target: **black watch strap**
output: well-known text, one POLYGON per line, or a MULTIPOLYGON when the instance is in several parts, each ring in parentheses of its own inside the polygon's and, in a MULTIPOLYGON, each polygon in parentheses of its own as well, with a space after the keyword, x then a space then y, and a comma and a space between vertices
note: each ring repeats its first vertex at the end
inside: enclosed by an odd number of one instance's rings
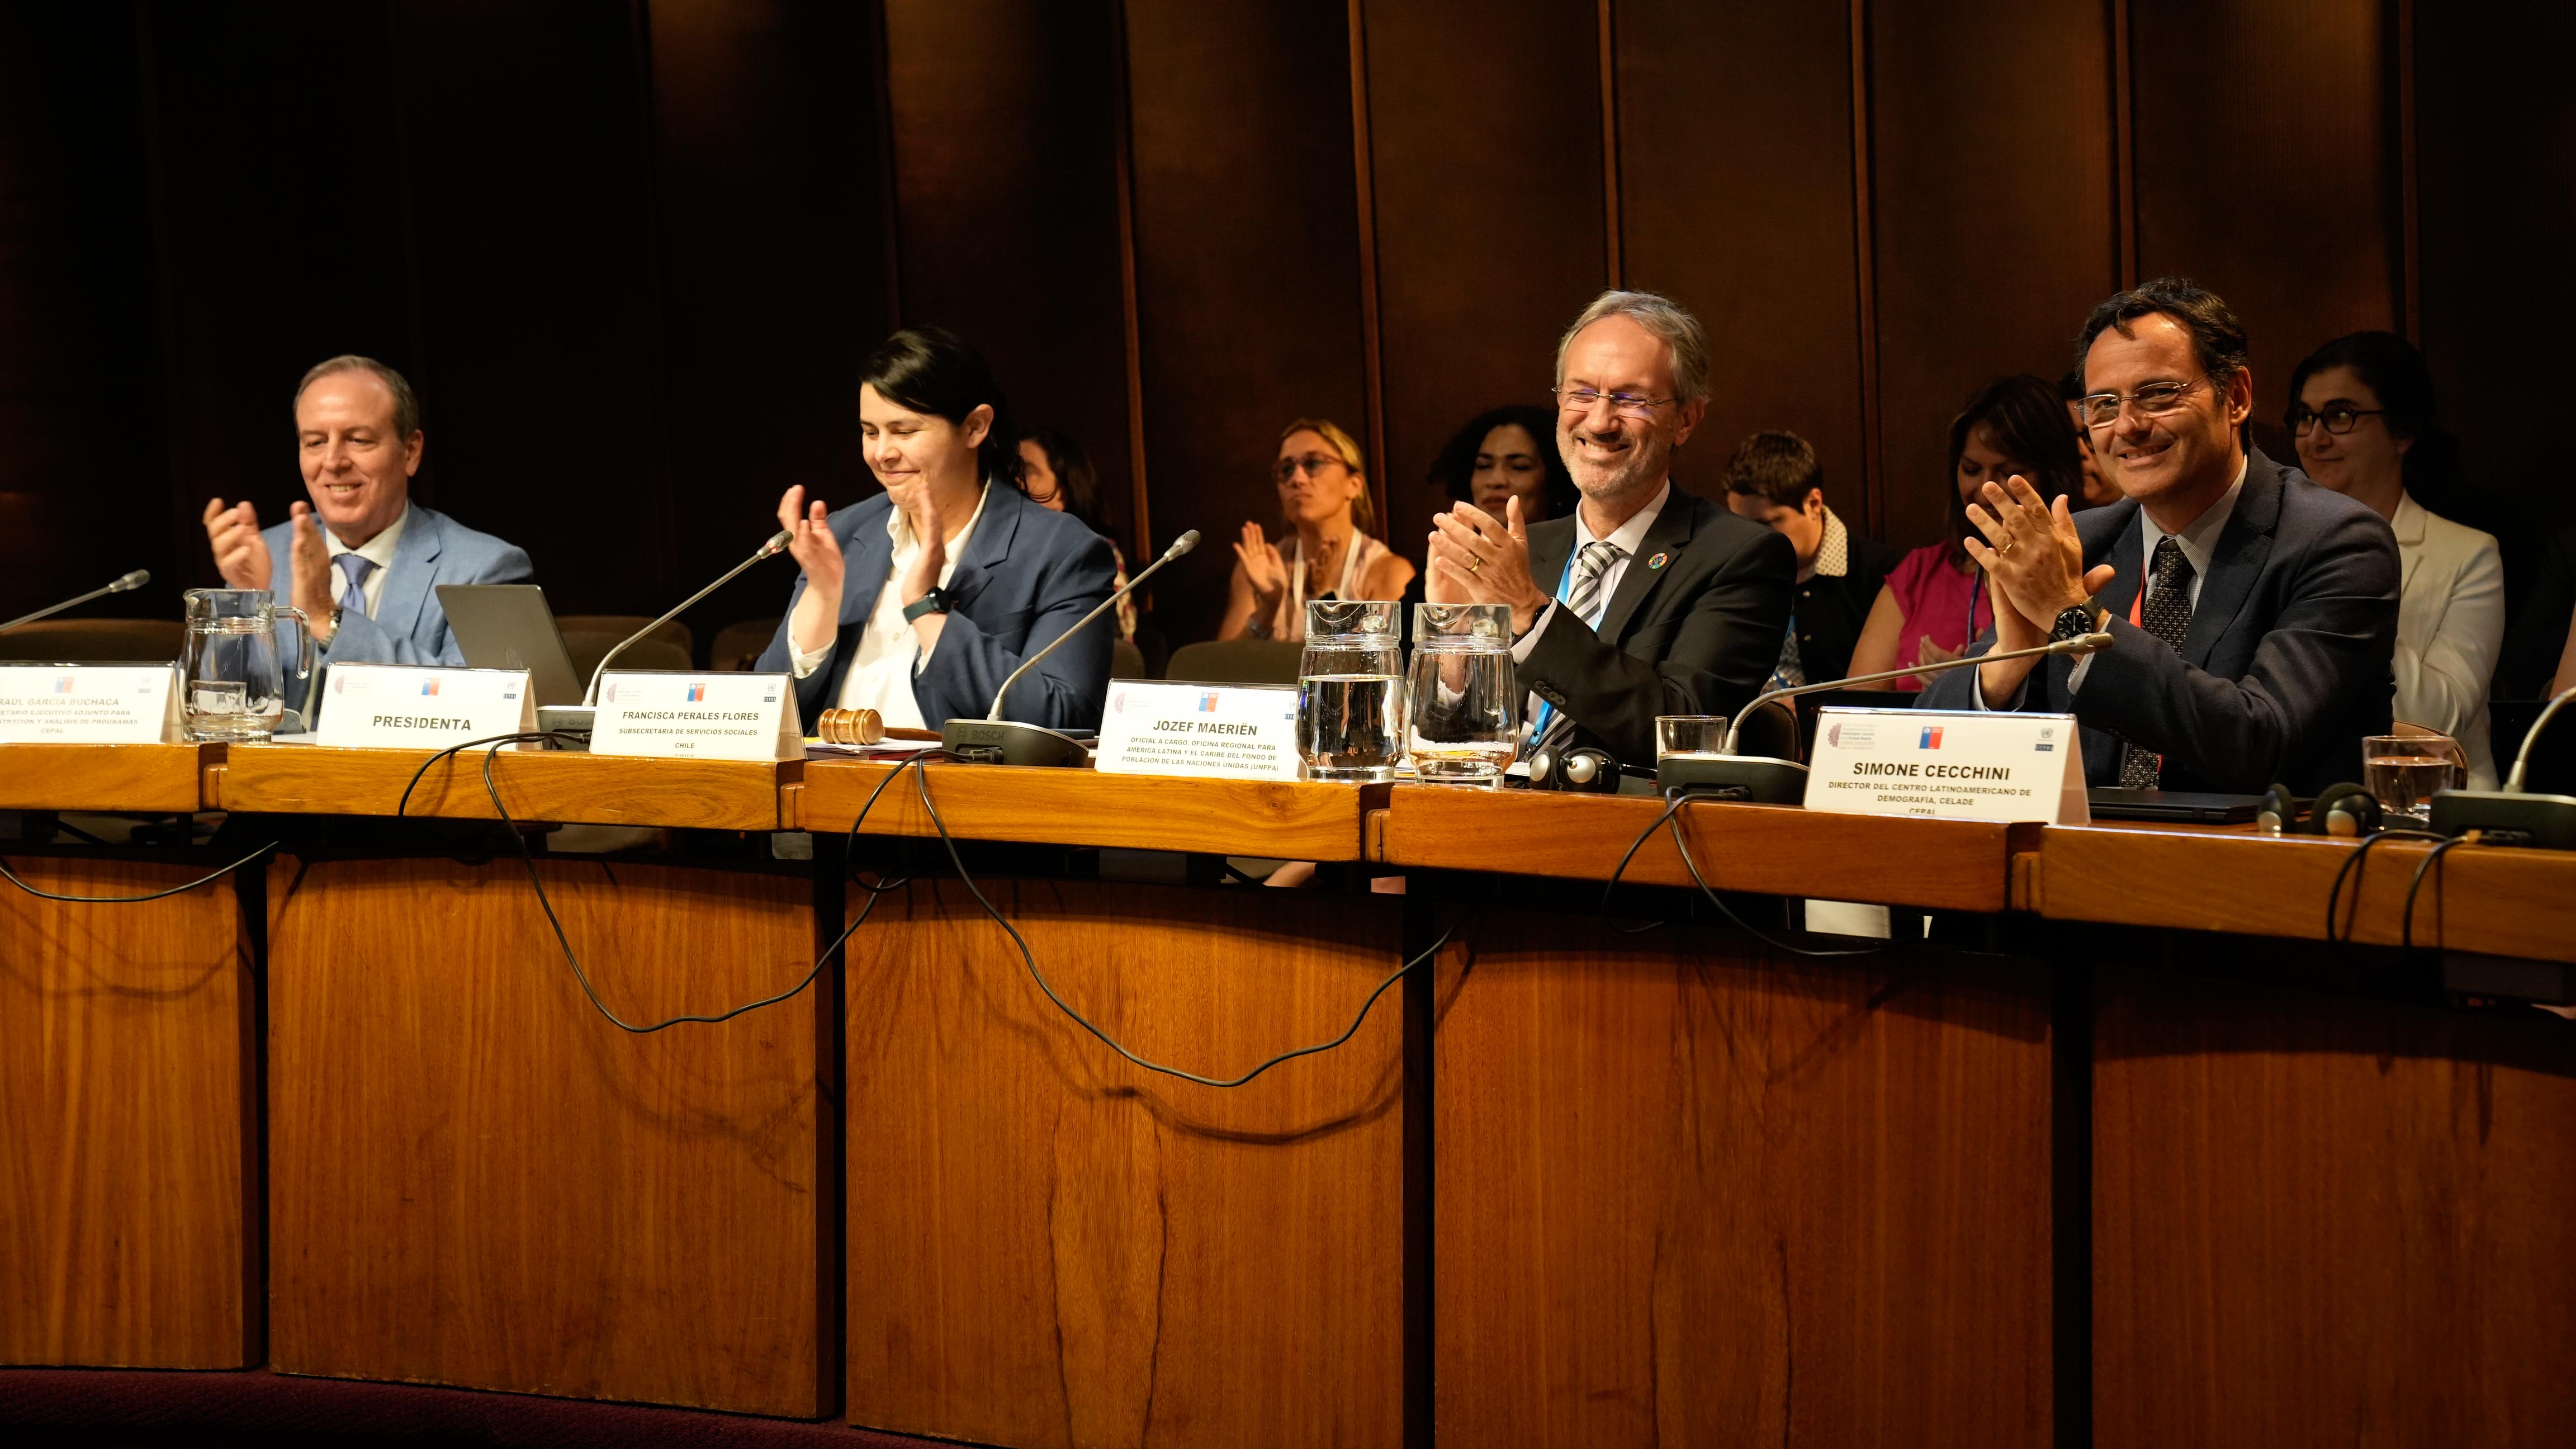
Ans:
POLYGON ((2107 619, 2107 612, 2092 598, 2083 603, 2070 606, 2059 613, 2054 622, 2050 636, 2052 643, 2081 637, 2096 632, 2107 619))
POLYGON ((903 615, 906 622, 913 622, 931 613, 951 613, 954 599, 944 587, 934 586, 928 593, 903 608, 903 615))

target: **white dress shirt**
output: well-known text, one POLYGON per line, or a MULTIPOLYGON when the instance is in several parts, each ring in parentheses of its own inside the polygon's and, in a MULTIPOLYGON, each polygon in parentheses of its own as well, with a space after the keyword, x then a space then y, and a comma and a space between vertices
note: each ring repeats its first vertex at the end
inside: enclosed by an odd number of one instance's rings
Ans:
MULTIPOLYGON (((1601 573, 1595 615, 1586 623, 1596 623, 1607 611, 1619 584, 1657 518, 1669 500, 1671 490, 1668 478, 1646 505, 1619 526, 1606 540, 1594 535, 1579 506, 1575 514, 1575 541, 1557 590, 1559 597, 1571 583, 1574 569, 1584 548, 1593 543, 1606 541, 1622 551, 1601 573)), ((1511 655, 1515 665, 1524 664, 1561 604, 1553 598, 1527 633, 1512 645, 1511 655)), ((1524 739, 1533 737, 1542 724, 1542 710, 1550 708, 1533 693, 1523 700, 1524 739)))
MULTIPOLYGON (((900 583, 923 549, 903 508, 893 508, 887 522, 893 560, 839 693, 838 707, 875 709, 887 727, 926 728, 912 683, 928 658, 911 623, 903 617, 904 600, 900 596, 900 583)), ((948 538, 937 584, 944 588, 951 579, 990 493, 988 482, 964 525, 948 538)), ((837 627, 833 636, 811 653, 791 646, 794 677, 807 678, 829 658, 837 641, 837 627)))
MULTIPOLYGON (((2251 459, 2243 463, 2227 491, 2179 532, 2168 535, 2141 506, 2138 514, 2143 547, 2139 597, 2141 604, 2154 579, 2154 557, 2159 542, 2170 535, 2193 570, 2186 586, 2187 597, 2195 610, 2214 555, 2215 546, 2238 503, 2251 459)), ((2069 675, 2069 695, 2079 690, 2096 655, 2082 656, 2069 675)), ((1984 700, 1980 668, 1972 671, 1972 689, 1977 709, 1992 708, 1984 700)), ((2027 686, 2026 681, 2002 708, 2017 707, 2027 686)))
POLYGON ((392 524, 359 547, 351 548, 326 527, 322 529, 331 563, 331 595, 336 601, 345 587, 345 577, 335 561, 343 553, 356 553, 374 563, 361 586, 365 615, 371 619, 376 616, 397 545, 411 518, 412 506, 407 503, 404 511, 392 524))
POLYGON ((2506 609, 2503 573, 2496 538, 2429 512, 2403 493, 2390 522, 2401 553, 2402 579, 2398 635, 2392 666, 2395 681, 2394 716, 2398 720, 2439 730, 2460 742, 2471 789, 2495 789, 2497 781, 2486 708, 2492 673, 2500 656, 2506 609))

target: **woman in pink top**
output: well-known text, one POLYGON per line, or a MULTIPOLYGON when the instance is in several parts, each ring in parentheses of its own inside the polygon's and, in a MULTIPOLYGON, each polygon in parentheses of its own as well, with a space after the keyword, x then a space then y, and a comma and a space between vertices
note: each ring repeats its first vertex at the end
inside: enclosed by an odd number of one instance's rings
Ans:
MULTIPOLYGON (((2055 386, 2031 375, 2001 378, 1979 389, 1949 427, 1950 537, 1912 550, 1887 577, 1856 644, 1850 668, 1854 675, 1927 665, 1956 658, 1993 622, 1992 605, 1980 574, 1960 543, 1970 532, 1964 506, 1986 482, 2021 474, 2048 500, 2077 490, 2082 466, 2069 416, 2055 386)), ((1920 690, 1925 680, 1909 675, 1877 689, 1920 690)))

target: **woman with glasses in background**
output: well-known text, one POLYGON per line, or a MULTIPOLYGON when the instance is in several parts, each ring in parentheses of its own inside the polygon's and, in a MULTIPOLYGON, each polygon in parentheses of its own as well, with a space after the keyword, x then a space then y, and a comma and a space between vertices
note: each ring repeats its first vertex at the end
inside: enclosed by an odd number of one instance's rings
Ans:
MULTIPOLYGON (((1909 552, 1887 576, 1854 647, 1849 668, 1854 675, 1925 666, 1957 658, 1970 642, 1993 624, 1992 602, 1980 571, 1962 545, 1975 532, 1964 511, 1986 483, 2023 475, 2045 500, 2081 493, 2084 463, 2057 387, 2032 375, 2016 375, 1995 380, 1976 391, 1949 428, 1949 537, 1909 552)), ((1910 676, 1872 688, 1920 690, 1923 678, 1910 676)))
POLYGON ((2425 510, 2415 495, 2439 492, 2452 481, 2457 445, 2438 424, 2434 384, 2421 352, 2391 332, 2361 332, 2329 341, 2300 363, 2291 376, 2287 422, 2303 469, 2315 482, 2363 502, 2388 521, 2399 545, 2402 575, 2398 636, 2394 658, 2396 719, 2442 731, 2461 745, 2471 788, 2492 789, 2496 785, 2486 708, 2491 679, 2502 649, 2506 610, 2504 575, 2496 538, 2425 510))
POLYGON ((1315 599, 1400 600, 1416 569, 1374 537, 1374 511, 1358 446, 1346 432, 1326 419, 1297 419, 1284 428, 1272 472, 1280 503, 1282 546, 1272 543, 1259 523, 1246 521, 1234 546, 1238 561, 1230 579, 1228 606, 1218 639, 1259 638, 1302 641, 1305 603, 1315 599))

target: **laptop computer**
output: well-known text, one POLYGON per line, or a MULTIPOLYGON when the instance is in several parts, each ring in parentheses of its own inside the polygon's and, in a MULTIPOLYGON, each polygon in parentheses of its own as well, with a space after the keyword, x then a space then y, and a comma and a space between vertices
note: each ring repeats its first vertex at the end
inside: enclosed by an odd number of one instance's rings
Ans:
POLYGON ((468 667, 529 671, 533 701, 539 706, 580 705, 587 683, 577 675, 562 636, 539 585, 461 585, 441 584, 434 589, 468 667))

